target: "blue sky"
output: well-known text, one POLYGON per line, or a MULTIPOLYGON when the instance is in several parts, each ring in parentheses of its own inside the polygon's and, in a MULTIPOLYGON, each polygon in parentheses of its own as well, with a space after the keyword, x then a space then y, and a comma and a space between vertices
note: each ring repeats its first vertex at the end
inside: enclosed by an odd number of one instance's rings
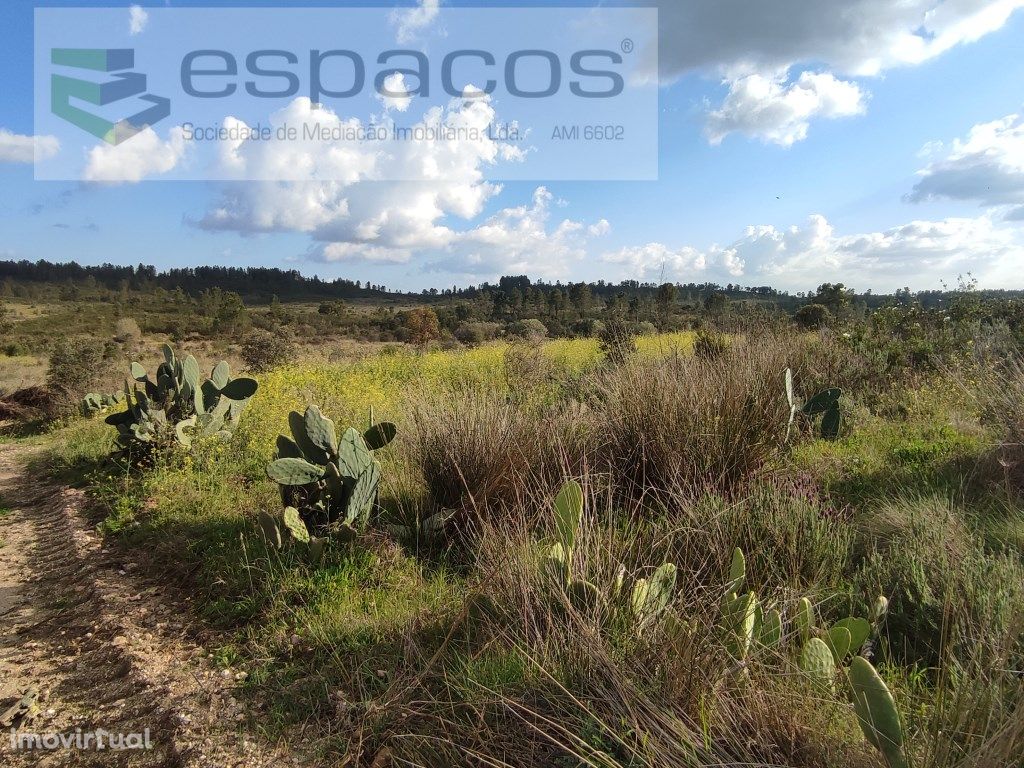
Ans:
MULTIPOLYGON (((444 183, 359 181, 345 185, 167 181, 182 169, 168 125, 128 141, 140 149, 117 158, 116 172, 137 161, 140 181, 53 181, 36 181, 36 164, 72 148, 37 130, 33 118, 33 14, 36 7, 107 7, 108 3, 35 3, 5 2, 0 61, 6 84, 0 92, 0 258, 154 263, 159 267, 205 264, 277 266, 412 289, 493 280, 501 274, 524 272, 549 279, 636 279, 729 282, 807 290, 826 280, 841 280, 862 289, 931 288, 971 270, 986 286, 1024 288, 1024 13, 1013 0, 911 1, 894 10, 891 3, 772 0, 753 7, 740 1, 662 0, 660 65, 649 89, 657 97, 658 177, 656 181, 495 181, 493 170, 480 163, 446 169, 444 183)), ((437 13, 426 0, 426 9, 404 8, 410 22, 408 47, 437 50, 445 41, 447 1, 437 13)), ((177 1, 142 5, 139 45, 158 29, 156 9, 212 5, 177 1)), ((395 16, 392 32, 399 37, 404 16, 395 16)), ((363 113, 337 116, 369 119, 370 99, 363 113)))

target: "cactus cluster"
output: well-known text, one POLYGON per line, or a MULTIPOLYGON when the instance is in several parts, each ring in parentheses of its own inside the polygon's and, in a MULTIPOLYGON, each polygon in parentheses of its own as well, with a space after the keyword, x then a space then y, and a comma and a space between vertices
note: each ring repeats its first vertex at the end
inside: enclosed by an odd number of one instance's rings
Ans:
MULTIPOLYGON (((859 653, 878 628, 887 611, 888 600, 880 595, 872 607, 870 620, 858 617, 847 617, 826 628, 816 626, 814 607, 805 596, 797 604, 792 624, 798 644, 796 658, 798 666, 816 688, 826 694, 836 694, 839 671, 844 671, 859 724, 867 740, 880 751, 890 768, 903 768, 907 765, 903 750, 903 730, 893 697, 872 664, 859 653)), ((742 662, 755 643, 765 647, 779 647, 784 636, 782 614, 776 610, 764 610, 753 592, 739 595, 746 578, 744 553, 737 547, 732 557, 727 588, 722 609, 722 623, 726 647, 733 657, 742 662)), ((673 622, 669 640, 677 645, 693 635, 694 627, 673 622)))
POLYGON ((83 417, 90 417, 107 411, 121 403, 124 399, 124 394, 120 392, 110 393, 111 394, 99 393, 90 393, 86 394, 80 404, 80 412, 83 417))
POLYGON ((229 440, 249 400, 258 388, 257 382, 250 378, 232 378, 227 361, 218 362, 209 377, 203 378, 197 361, 191 354, 180 360, 168 344, 162 347, 164 358, 152 379, 140 363, 131 363, 131 374, 134 384, 125 381, 124 399, 127 409, 107 417, 105 421, 119 430, 118 445, 123 453, 145 458, 156 448, 175 443, 189 449, 195 436, 213 436, 229 440))
POLYGON ((746 579, 746 562, 742 549, 736 548, 733 553, 730 566, 729 579, 721 610, 722 616, 721 626, 724 632, 725 645, 731 656, 738 661, 745 660, 751 648, 755 645, 769 648, 778 646, 782 638, 782 614, 777 609, 765 607, 757 598, 753 591, 740 595, 746 579))
POLYGON ((650 579, 640 578, 635 580, 631 594, 631 606, 637 633, 641 634, 666 611, 675 591, 677 576, 676 566, 671 563, 664 563, 655 570, 650 579))
POLYGON ((816 626, 813 607, 807 598, 802 598, 798 604, 796 621, 799 637, 805 648, 816 640, 815 647, 824 646, 828 651, 833 663, 831 676, 828 681, 828 689, 834 689, 834 672, 851 656, 856 656, 870 637, 884 613, 885 598, 880 597, 873 612, 873 621, 858 617, 847 617, 826 628, 816 626))
POLYGON ((372 454, 392 442, 398 429, 390 422, 372 423, 364 433, 348 428, 338 439, 334 423, 315 406, 309 406, 303 415, 294 411, 288 416, 291 437, 279 434, 274 459, 266 468, 268 476, 279 484, 285 511, 280 521, 266 513, 269 519, 260 518, 266 537, 279 547, 282 543, 282 529, 288 533, 291 540, 308 546, 316 559, 328 539, 346 543, 354 539, 359 529, 365 526, 376 501, 380 477, 380 464, 372 454), (278 530, 274 535, 270 522, 278 530))
MULTIPOLYGON (((282 549, 286 541, 306 548, 310 561, 316 564, 322 559, 328 540, 327 536, 317 537, 312 535, 295 507, 287 506, 281 515, 276 516, 265 510, 260 513, 258 519, 261 530, 267 543, 274 549, 282 549)), ((355 534, 354 530, 335 532, 334 539, 341 541, 351 541, 355 534)))
POLYGON ((787 368, 785 372, 785 384, 787 400, 790 408, 789 422, 787 428, 787 440, 798 413, 810 419, 822 415, 819 430, 819 435, 822 439, 834 440, 838 437, 841 425, 841 413, 839 403, 843 391, 838 388, 830 388, 818 393, 801 406, 797 401, 794 390, 792 370, 787 368))
POLYGON ((547 543, 542 556, 542 571, 556 590, 564 594, 571 606, 581 613, 598 614, 607 617, 611 609, 626 617, 639 636, 665 614, 675 591, 677 572, 673 563, 662 563, 649 578, 639 577, 632 582, 628 601, 624 600, 626 578, 625 567, 620 565, 610 589, 611 607, 604 591, 591 582, 576 577, 573 572, 573 556, 584 512, 582 487, 576 481, 570 481, 563 485, 555 499, 555 541, 547 543))
POLYGON ((835 694, 837 673, 844 670, 859 725, 867 740, 881 752, 889 768, 903 768, 907 765, 903 751, 903 732, 895 702, 886 685, 868 659, 858 654, 878 628, 879 623, 884 617, 889 603, 884 596, 879 596, 873 606, 870 620, 858 617, 843 618, 827 629, 815 627, 813 608, 807 599, 803 598, 798 606, 797 621, 802 647, 799 659, 801 669, 821 691, 835 694), (843 667, 848 658, 849 666, 843 667))

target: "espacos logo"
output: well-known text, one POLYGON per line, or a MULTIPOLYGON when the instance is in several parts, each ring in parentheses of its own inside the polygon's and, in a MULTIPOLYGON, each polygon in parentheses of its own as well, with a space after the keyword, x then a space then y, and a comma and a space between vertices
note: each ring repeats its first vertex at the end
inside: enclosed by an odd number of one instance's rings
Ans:
POLYGON ((110 79, 100 82, 55 73, 51 74, 51 111, 55 115, 108 143, 116 146, 168 116, 170 112, 170 99, 146 93, 147 79, 145 74, 128 71, 134 67, 135 50, 131 49, 86 49, 54 48, 51 52, 51 65, 101 73, 113 73, 110 79), (102 107, 133 97, 149 104, 143 109, 128 116, 112 120, 77 106, 72 100, 102 107))

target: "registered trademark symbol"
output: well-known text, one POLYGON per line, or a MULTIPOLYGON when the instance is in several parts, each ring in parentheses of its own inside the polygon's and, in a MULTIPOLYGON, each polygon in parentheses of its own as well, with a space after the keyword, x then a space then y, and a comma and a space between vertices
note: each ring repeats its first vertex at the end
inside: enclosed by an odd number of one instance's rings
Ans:
POLYGON ((623 53, 630 54, 634 49, 634 43, 632 39, 628 38, 624 38, 622 41, 620 46, 623 53))

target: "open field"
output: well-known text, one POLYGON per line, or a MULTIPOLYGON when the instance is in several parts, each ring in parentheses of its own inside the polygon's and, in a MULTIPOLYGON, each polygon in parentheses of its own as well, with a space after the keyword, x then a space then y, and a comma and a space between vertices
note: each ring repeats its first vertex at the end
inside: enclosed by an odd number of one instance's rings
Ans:
MULTIPOLYGON (((52 548, 51 514, 96 537, 107 559, 80 552, 112 601, 138 606, 118 642, 136 666, 165 669, 175 696, 160 716, 161 754, 183 754, 185 766, 290 758, 304 765, 668 766, 737 765, 940 767, 1010 765, 1024 746, 1020 709, 1024 692, 1024 370, 1020 297, 961 288, 943 295, 882 299, 827 285, 791 314, 772 303, 714 292, 685 301, 675 286, 632 286, 598 301, 583 290, 516 281, 467 296, 272 301, 254 306, 214 286, 195 296, 148 285, 56 289, 40 282, 9 285, 0 383, 8 480, 0 503, 12 525, 4 566, 14 609, 32 587, 19 553, 52 548), (181 651, 180 639, 145 617, 171 614, 193 650, 181 651), (188 680, 226 681, 201 696, 188 680), (229 722, 201 715, 224 700, 229 722), (35 499, 74 498, 58 510, 35 499), (197 744, 227 744, 217 759, 197 744)), ((11 692, 48 685, 71 707, 86 699, 59 658, 39 652, 31 669, 9 679, 11 692)), ((51 573, 49 591, 97 591, 97 586, 58 583, 82 568, 51 573)), ((76 653, 105 653, 112 642, 79 636, 76 653)), ((153 684, 144 675, 126 678, 133 691, 153 684)))
MULTIPOLYGON (((1020 717, 1024 644, 1024 508, 1013 433, 1021 427, 1021 373, 981 330, 927 364, 901 368, 875 352, 876 337, 766 329, 709 341, 691 332, 646 336, 618 355, 591 339, 488 344, 455 352, 366 347, 336 362, 307 352, 262 374, 230 441, 195 437, 190 447, 146 448, 148 469, 107 461, 116 432, 99 417, 66 420, 32 440, 50 451, 45 473, 86 488, 94 521, 111 545, 139 562, 143 572, 191 595, 190 620, 207 631, 213 660, 234 677, 246 728, 263 743, 301 752, 303 765, 332 765, 343 759, 384 765, 661 766, 723 764, 894 766, 1010 765, 1024 743, 1020 717), (395 438, 376 453, 381 483, 374 502, 356 517, 332 518, 336 497, 307 486, 295 497, 303 536, 281 521, 281 491, 267 467, 290 443, 289 412, 306 413, 310 405, 332 418, 334 442, 383 421, 395 424, 395 438), (865 739, 863 711, 850 705, 866 660, 892 694, 900 724, 880 750, 865 739), (826 440, 821 412, 799 408, 827 387, 840 387, 838 435, 826 440), (567 541, 563 509, 577 487, 582 510, 567 541), (807 662, 815 641, 826 651, 824 668, 807 662), (852 648, 838 626, 865 627, 852 648), (672 581, 658 597, 638 598, 648 584, 661 584, 672 581), (795 414, 791 425, 785 371, 791 371, 795 414), (734 613, 751 608, 749 626, 734 613), (737 580, 736 550, 746 556, 737 580)), ((140 359, 151 378, 164 353, 150 349, 140 359)), ((209 371, 214 346, 189 346, 209 371)))

